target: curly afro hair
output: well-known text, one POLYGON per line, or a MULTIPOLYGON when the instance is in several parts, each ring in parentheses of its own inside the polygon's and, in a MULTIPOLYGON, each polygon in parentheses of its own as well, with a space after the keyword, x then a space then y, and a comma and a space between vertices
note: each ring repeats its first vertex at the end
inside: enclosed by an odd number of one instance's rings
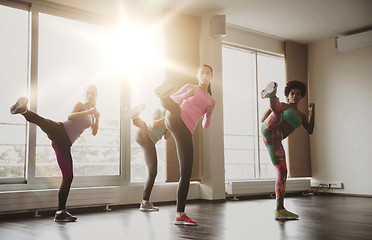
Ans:
POLYGON ((301 96, 304 97, 306 95, 307 89, 306 85, 303 82, 295 80, 291 80, 293 81, 288 81, 285 88, 284 93, 287 98, 292 89, 299 89, 301 93, 301 96))

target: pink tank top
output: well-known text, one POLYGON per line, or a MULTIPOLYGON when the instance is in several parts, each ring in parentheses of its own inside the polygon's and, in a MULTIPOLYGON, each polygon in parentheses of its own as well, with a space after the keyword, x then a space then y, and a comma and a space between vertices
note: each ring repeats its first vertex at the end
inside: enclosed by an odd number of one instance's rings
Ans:
MULTIPOLYGON (((67 120, 63 122, 63 124, 72 144, 74 143, 79 136, 83 133, 85 129, 89 128, 91 125, 91 117, 88 115, 85 116, 77 119, 69 120, 67 120)), ((85 109, 85 104, 83 104, 83 112, 85 109)))
POLYGON ((180 105, 181 111, 181 117, 183 121, 192 134, 196 127, 196 126, 201 118, 204 116, 202 125, 204 129, 209 126, 214 108, 215 106, 215 102, 214 98, 207 93, 203 91, 200 87, 196 85, 186 84, 181 89, 170 97, 177 103, 182 102, 181 107, 180 105), (207 114, 206 111, 209 105, 213 108, 211 114, 207 114), (194 88, 194 96, 191 96, 188 91, 190 88, 194 88))

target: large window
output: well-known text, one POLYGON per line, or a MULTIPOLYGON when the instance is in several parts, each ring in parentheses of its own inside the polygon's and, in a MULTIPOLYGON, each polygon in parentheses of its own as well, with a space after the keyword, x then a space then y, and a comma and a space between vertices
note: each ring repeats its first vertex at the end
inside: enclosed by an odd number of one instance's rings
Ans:
MULTIPOLYGON (((140 67, 131 77, 131 106, 133 107, 139 104, 145 104, 146 106, 145 110, 140 114, 140 118, 148 124, 152 124, 153 118, 153 114, 157 108, 158 109, 163 110, 159 98, 154 93, 155 88, 161 84, 165 78, 165 73, 164 68, 160 66, 164 60, 164 51, 162 30, 158 25, 156 31, 150 31, 150 29, 144 29, 153 33, 146 36, 147 41, 141 45, 150 45, 150 47, 142 46, 139 47, 147 49, 144 54, 140 49, 136 55, 143 54, 143 58, 139 63, 140 67)), ((135 139, 137 128, 131 123, 131 169, 130 178, 131 182, 144 182, 148 175, 148 171, 146 165, 143 151, 135 139)), ((156 143, 157 158, 158 162, 156 182, 165 182, 166 170, 166 143, 164 137, 156 143)), ((149 27, 152 23, 147 19, 149 27)))
POLYGON ((28 37, 29 33, 28 28, 29 24, 28 11, 2 6, 0 4, 0 30, 1 34, 0 41, 0 80, 1 84, 0 91, 0 159, 0 178, 4 180, 4 178, 25 178, 26 140, 26 124, 23 118, 18 116, 12 116, 9 111, 10 106, 21 96, 27 96, 28 90, 28 37))
MULTIPOLYGON (((107 55, 101 40, 108 33, 108 29, 99 26, 68 19, 40 13, 39 18, 39 58, 37 112, 42 116, 57 121, 65 121, 78 101, 84 103, 84 94, 86 86, 90 84, 96 85, 98 90, 97 107, 101 114, 98 135, 92 136, 90 129, 86 130, 72 146, 72 155, 74 162, 74 175, 79 176, 106 175, 120 175, 120 76, 107 71, 107 55)), ((46 134, 37 127, 36 170, 35 176, 59 176, 60 172, 55 155, 46 134)))
MULTIPOLYGON (((232 47, 228 46, 223 46, 223 100, 224 111, 225 175, 226 180, 239 180, 265 178, 272 178, 276 176, 275 170, 271 163, 268 153, 262 139, 260 129, 262 116, 269 107, 269 103, 267 99, 261 99, 259 93, 270 81, 274 81, 279 84, 278 95, 281 101, 285 101, 283 90, 285 85, 284 60, 285 58, 232 47)), ((283 143, 286 149, 286 140, 283 143)))
MULTIPOLYGON (((118 21, 113 26, 106 23, 114 23, 113 19, 96 18, 85 13, 81 15, 77 9, 71 12, 30 4, 14 3, 11 8, 0 5, 0 30, 2 34, 0 41, 0 73, 2 88, 0 88, 0 111, 4 114, 0 114, 0 182, 15 182, 26 181, 34 186, 54 186, 48 178, 61 175, 51 143, 46 134, 38 127, 33 124, 28 124, 21 115, 10 115, 9 108, 20 96, 28 96, 30 100, 29 108, 43 117, 59 122, 65 121, 77 103, 85 101, 85 88, 92 83, 98 88, 97 108, 100 113, 99 133, 94 137, 88 128, 71 147, 75 176, 79 186, 107 184, 124 184, 130 182, 142 182, 146 180, 147 170, 142 149, 134 140, 136 128, 124 118, 126 111, 138 104, 146 104, 146 108, 140 117, 151 125, 153 112, 162 105, 153 90, 164 81, 164 51, 162 31, 155 23, 162 17, 160 10, 141 17, 140 21, 127 21, 121 30, 117 31, 118 21), (20 5, 20 9, 13 7, 20 5)), ((165 182, 165 142, 162 138, 157 144, 158 162, 158 182, 165 182)))

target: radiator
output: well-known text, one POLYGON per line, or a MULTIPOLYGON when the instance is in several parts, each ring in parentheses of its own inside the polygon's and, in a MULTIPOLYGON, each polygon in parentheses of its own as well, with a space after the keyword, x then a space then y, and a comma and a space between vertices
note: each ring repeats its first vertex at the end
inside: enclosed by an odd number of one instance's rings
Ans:
MULTIPOLYGON (((227 196, 238 196, 268 194, 275 193, 275 180, 253 180, 251 181, 241 181, 225 182, 225 189, 227 196)), ((310 179, 288 179, 286 187, 286 192, 293 192, 310 191, 310 179)))
MULTIPOLYGON (((8 212, 44 209, 54 209, 57 207, 58 197, 58 189, 46 189, 44 190, 33 190, 11 191, 0 192, 0 212, 8 212)), ((67 207, 74 207, 94 205, 105 205, 117 203, 119 202, 119 187, 113 187, 97 187, 75 188, 71 188, 67 203, 67 207)))

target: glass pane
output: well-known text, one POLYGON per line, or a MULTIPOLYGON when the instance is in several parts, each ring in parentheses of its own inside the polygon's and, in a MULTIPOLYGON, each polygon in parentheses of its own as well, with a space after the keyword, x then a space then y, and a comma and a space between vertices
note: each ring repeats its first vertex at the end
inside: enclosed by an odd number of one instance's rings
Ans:
POLYGON ((23 10, 15 9, 0 5, 0 30, 1 34, 0 41, 0 79, 1 83, 0 94, 0 151, 0 178, 19 178, 25 176, 25 171, 26 131, 26 123, 24 119, 21 115, 11 115, 9 111, 10 106, 13 105, 20 96, 27 96, 28 57, 28 12, 23 10))
MULTIPOLYGON (((72 146, 72 156, 74 164, 74 176, 108 175, 120 175, 120 79, 119 75, 109 71, 106 47, 103 43, 109 30, 104 27, 40 13, 39 20, 39 68, 38 91, 38 113, 42 116, 57 121, 65 121, 77 103, 85 101, 84 94, 87 85, 92 84, 96 85, 98 90, 97 108, 100 113, 100 120, 98 134, 92 137, 90 129, 86 130, 72 146)), ((36 176, 60 176, 60 172, 57 164, 55 155, 48 137, 37 127, 36 176)))
MULTIPOLYGON (((163 110, 159 98, 154 93, 155 88, 163 82, 165 78, 165 72, 163 66, 156 64, 144 64, 143 69, 134 76, 132 76, 131 83, 131 106, 133 107, 139 104, 145 104, 146 106, 145 110, 141 112, 140 117, 147 125, 152 124, 153 118, 153 114, 157 108, 158 109, 163 110)), ((136 132, 138 131, 137 127, 131 124, 131 182, 144 182, 147 178, 148 174, 143 151, 140 146, 135 140, 136 132)), ((156 182, 165 182, 166 172, 166 142, 163 138, 156 143, 157 160, 158 164, 156 182)), ((158 28, 157 33, 151 35, 152 48, 147 50, 151 51, 151 55, 155 56, 160 63, 164 57, 164 52, 162 30, 158 28)))
MULTIPOLYGON (((269 82, 274 81, 278 83, 278 87, 277 94, 281 102, 287 102, 284 94, 284 90, 286 82, 285 77, 285 65, 284 58, 276 57, 268 55, 258 54, 257 58, 258 70, 258 86, 259 92, 266 87, 269 82)), ((276 173, 275 169, 272 164, 268 153, 264 144, 262 136, 261 131, 259 131, 260 157, 260 178, 276 178, 276 173)), ((269 108, 269 99, 261 99, 259 96, 258 108, 258 112, 260 120, 264 114, 269 108)), ((286 139, 281 142, 287 153, 287 141, 286 139)))
POLYGON ((226 180, 239 179, 255 178, 255 149, 254 145, 255 121, 254 106, 256 93, 255 88, 255 58, 254 53, 223 47, 223 97, 224 119, 225 151, 225 174, 226 180))

